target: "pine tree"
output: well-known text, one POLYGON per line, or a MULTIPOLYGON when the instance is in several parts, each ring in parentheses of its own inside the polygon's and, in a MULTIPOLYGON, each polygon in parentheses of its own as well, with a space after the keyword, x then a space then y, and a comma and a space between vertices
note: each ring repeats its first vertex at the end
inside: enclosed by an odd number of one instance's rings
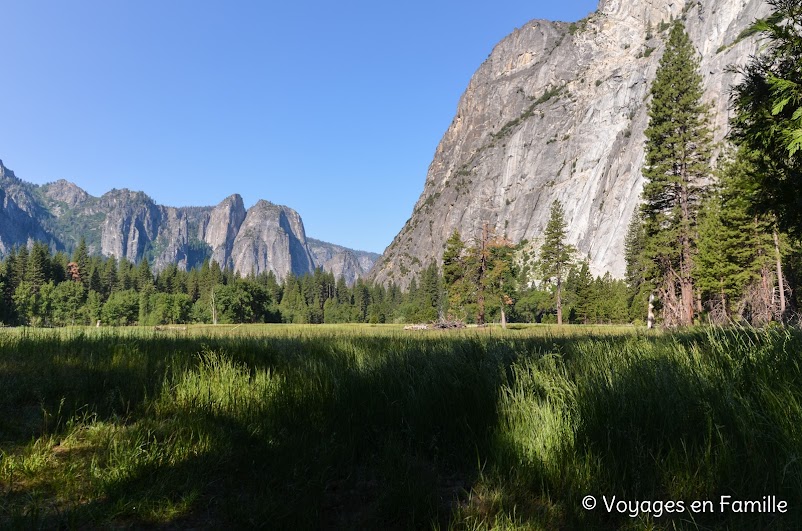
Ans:
POLYGON ((557 323, 562 325, 562 282, 571 267, 575 251, 574 247, 568 244, 566 240, 567 225, 564 218, 564 210, 560 201, 556 200, 551 205, 550 217, 544 232, 544 242, 540 249, 540 269, 545 281, 553 280, 555 284, 556 307, 557 313, 557 323))
POLYGON ((584 324, 588 324, 598 302, 593 287, 593 278, 590 272, 589 265, 589 258, 585 258, 578 267, 574 267, 569 274, 570 282, 566 280, 566 291, 571 291, 574 299, 573 310, 578 321, 584 324))
POLYGON ((446 242, 442 259, 443 261, 443 281, 447 287, 454 285, 460 279, 464 276, 463 254, 465 251, 465 245, 458 230, 455 229, 446 242))
POLYGON ((50 266, 50 252, 48 247, 40 242, 35 242, 30 251, 28 258, 27 267, 25 273, 25 278, 30 284, 32 288, 36 291, 49 279, 50 266))
POLYGON ((450 318, 465 318, 465 306, 470 298, 470 294, 475 288, 469 278, 471 274, 468 269, 469 263, 466 246, 459 233, 456 229, 446 242, 443 258, 443 282, 447 295, 450 318))
POLYGON ((758 279, 763 271, 769 270, 773 263, 773 244, 771 223, 752 212, 750 198, 754 196, 754 184, 751 179, 754 169, 745 150, 741 149, 734 156, 726 155, 718 172, 719 184, 705 203, 699 225, 699 251, 694 275, 706 300, 714 321, 730 320, 733 304, 741 300, 747 287, 758 279))
POLYGON ((117 268, 118 270, 117 261, 114 256, 112 256, 106 260, 103 266, 102 282, 103 288, 102 296, 107 299, 111 292, 117 288, 118 281, 117 268))
POLYGON ((646 161, 643 172, 647 181, 644 186, 642 211, 646 238, 646 255, 650 261, 649 278, 659 290, 666 324, 691 325, 694 317, 694 297, 693 262, 696 249, 695 236, 698 210, 710 173, 711 134, 706 123, 708 107, 701 102, 703 93, 696 52, 680 21, 676 21, 673 26, 651 89, 652 100, 649 106, 649 125, 645 132, 647 138, 646 161))
POLYGON ((646 254, 646 235, 642 215, 638 207, 631 218, 625 240, 625 255, 626 267, 625 280, 627 287, 627 301, 630 319, 634 321, 642 318, 647 314, 649 297, 654 288, 647 280, 650 262, 646 254))
POLYGON ((506 329, 508 311, 513 306, 516 293, 516 278, 518 273, 514 258, 515 248, 503 238, 491 240, 489 244, 490 249, 488 272, 486 276, 486 291, 489 295, 491 304, 499 309, 501 326, 506 329))
POLYGON ((85 239, 81 237, 79 244, 73 253, 72 260, 77 266, 76 272, 79 280, 83 282, 85 287, 88 287, 89 279, 89 261, 88 248, 85 239))

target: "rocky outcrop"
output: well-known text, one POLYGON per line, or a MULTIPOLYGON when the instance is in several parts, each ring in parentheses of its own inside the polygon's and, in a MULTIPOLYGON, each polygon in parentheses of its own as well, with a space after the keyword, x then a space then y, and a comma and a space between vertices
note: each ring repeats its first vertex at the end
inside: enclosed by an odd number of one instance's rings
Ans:
POLYGON ((158 230, 161 226, 163 211, 147 196, 141 192, 132 192, 128 190, 114 190, 101 197, 100 207, 107 213, 101 227, 101 253, 107 256, 113 256, 134 262, 142 258, 147 250, 153 247, 154 241, 158 235, 158 230))
POLYGON ((625 270, 623 243, 630 217, 638 204, 643 184, 642 171, 649 92, 672 20, 682 18, 700 55, 706 102, 711 103, 711 120, 717 141, 724 137, 729 116, 729 88, 737 78, 727 67, 744 64, 758 48, 754 37, 745 37, 744 29, 769 9, 763 0, 709 0, 678 2, 667 0, 601 0, 597 12, 581 22, 571 24, 532 20, 499 43, 471 80, 458 105, 456 116, 439 144, 414 212, 371 273, 381 283, 392 281, 404 286, 429 262, 440 259, 446 239, 457 228, 466 239, 476 238, 485 223, 512 241, 539 241, 554 199, 564 202, 569 240, 584 256, 589 254, 594 274, 608 272, 620 278, 625 270))
POLYGON ((29 241, 37 240, 51 243, 52 238, 42 226, 42 219, 49 217, 48 211, 43 209, 25 182, 16 177, 12 171, 6 168, 0 159, 0 208, 0 251, 1 256, 16 246, 27 245, 29 241))
POLYGON ((309 246, 301 216, 291 208, 261 200, 246 211, 241 195, 233 194, 214 207, 171 207, 159 205, 144 193, 127 190, 113 190, 98 198, 91 196, 74 184, 63 180, 39 186, 20 180, 0 163, 0 257, 14 247, 38 240, 46 242, 55 250, 71 250, 84 237, 91 252, 136 262, 147 258, 157 271, 173 263, 185 270, 199 265, 207 258, 243 274, 272 272, 281 280, 291 272, 298 275, 312 273, 317 266, 352 280, 365 274, 378 256, 347 249, 315 240, 317 249, 340 250, 316 259, 309 246), (336 258, 346 251, 353 254, 353 261, 336 258))
POLYGON ((212 258, 218 263, 226 267, 234 267, 231 254, 237 235, 247 214, 242 198, 239 194, 234 194, 225 199, 213 209, 202 225, 199 239, 207 243, 212 250, 212 258))
POLYGON ((312 273, 315 267, 311 254, 307 246, 305 231, 300 216, 292 209, 261 200, 250 209, 235 239, 232 250, 232 260, 237 270, 259 273, 272 271, 279 278, 283 278, 289 269, 297 274, 312 273))
POLYGON ((309 238, 307 242, 315 263, 326 271, 330 272, 338 279, 342 276, 348 286, 352 286, 358 278, 366 276, 380 256, 379 254, 355 250, 309 238))
POLYGON ((46 185, 41 188, 44 196, 51 201, 53 211, 58 214, 61 214, 63 208, 69 209, 74 208, 80 205, 85 205, 90 199, 89 194, 74 184, 62 179, 46 185))

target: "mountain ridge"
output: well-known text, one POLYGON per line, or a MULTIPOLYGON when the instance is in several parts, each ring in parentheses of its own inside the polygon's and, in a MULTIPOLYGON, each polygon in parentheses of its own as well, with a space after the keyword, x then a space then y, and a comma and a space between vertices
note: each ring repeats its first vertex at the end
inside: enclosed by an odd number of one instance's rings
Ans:
POLYGON ((0 161, 0 257, 17 245, 26 245, 33 240, 45 241, 54 250, 70 251, 84 238, 90 252, 137 262, 147 258, 157 271, 172 263, 185 270, 195 267, 208 258, 243 274, 273 272, 280 280, 290 273, 298 275, 312 273, 318 266, 338 277, 343 276, 349 285, 365 275, 378 257, 375 253, 354 250, 319 240, 313 240, 316 253, 312 252, 300 214, 289 207, 261 199, 247 210, 240 194, 231 194, 216 205, 181 207, 158 205, 146 192, 127 189, 112 189, 98 197, 91 195, 74 183, 63 179, 39 185, 21 180, 0 161))

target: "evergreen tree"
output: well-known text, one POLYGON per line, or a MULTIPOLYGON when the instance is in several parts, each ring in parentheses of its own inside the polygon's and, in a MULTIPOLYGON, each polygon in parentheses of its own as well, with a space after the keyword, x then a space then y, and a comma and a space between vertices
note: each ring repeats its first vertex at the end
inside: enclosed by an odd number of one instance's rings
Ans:
POLYGON ((627 305, 629 309, 629 316, 632 321, 642 319, 646 315, 649 296, 654 287, 647 279, 650 261, 646 255, 646 234, 642 216, 639 208, 637 208, 631 218, 625 240, 625 254, 626 268, 625 279, 627 287, 627 305))
POLYGON ((555 289, 555 298, 558 324, 562 324, 563 320, 562 295, 562 283, 571 266, 575 251, 574 247, 568 244, 566 240, 566 233, 567 225, 564 218, 564 211, 560 201, 556 200, 552 203, 549 220, 544 231, 544 242, 540 249, 540 269, 545 282, 554 281, 555 289))
POLYGON ((710 156, 711 134, 706 123, 708 107, 700 101, 703 94, 696 53, 680 21, 676 21, 672 28, 651 89, 652 100, 649 106, 649 125, 645 132, 647 138, 646 157, 643 173, 647 181, 644 186, 642 210, 646 240, 646 255, 650 261, 649 278, 659 290, 666 324, 692 325, 694 314, 694 297, 693 264, 696 247, 695 237, 698 210, 710 172, 710 156))
POLYGON ((28 247, 22 246, 17 249, 14 259, 10 266, 11 286, 14 291, 21 283, 27 279, 27 271, 29 255, 28 247))
POLYGON ((9 320, 9 300, 7 300, 6 287, 8 281, 6 273, 6 265, 0 260, 0 327, 9 320))
POLYGON ((756 170, 752 176, 757 185, 755 203, 763 212, 771 212, 778 218, 781 228, 802 234, 802 123, 802 4, 797 0, 768 0, 774 11, 768 18, 757 21, 750 29, 765 36, 763 54, 753 58, 742 72, 744 78, 733 90, 734 110, 732 136, 738 143, 746 146, 753 153, 756 170))
POLYGON ((48 247, 40 242, 35 242, 30 251, 27 262, 27 266, 25 272, 25 280, 29 282, 32 289, 36 291, 45 283, 49 276, 49 265, 50 255, 48 247))
POLYGON ((89 276, 89 260, 88 249, 85 238, 81 237, 78 245, 73 253, 72 262, 76 264, 77 268, 75 270, 80 280, 84 282, 84 286, 88 288, 89 276))
POLYGON ((29 281, 23 280, 14 291, 13 300, 19 320, 21 324, 34 326, 37 324, 37 320, 41 298, 38 290, 34 290, 32 285, 29 281))
POLYGON ((590 272, 589 265, 589 259, 584 259, 578 267, 571 268, 566 283, 566 295, 570 294, 573 319, 584 324, 588 324, 591 320, 594 308, 597 303, 593 282, 593 278, 590 272))
POLYGON ((441 301, 441 293, 442 287, 441 278, 436 263, 432 262, 423 270, 421 277, 420 289, 418 290, 419 300, 419 312, 416 321, 425 322, 431 322, 436 320, 440 317, 441 301))
POLYGON ((154 286, 154 276, 150 267, 150 265, 147 259, 142 259, 136 269, 136 285, 138 290, 144 290, 154 286))
POLYGON ((117 267, 117 261, 113 256, 105 260, 103 267, 102 280, 102 295, 107 299, 111 292, 117 288, 118 280, 117 267))
POLYGON ((87 295, 87 299, 84 307, 85 319, 86 324, 94 325, 98 321, 102 321, 102 309, 103 305, 102 298, 97 292, 89 291, 87 295))
POLYGON ((449 316, 453 319, 465 319, 465 306, 469 299, 469 295, 473 288, 466 279, 471 276, 468 270, 468 261, 466 257, 466 245, 456 228, 447 241, 443 255, 443 282, 446 293, 449 316))
POLYGON ((513 306, 517 287, 516 278, 518 273, 514 258, 515 248, 504 239, 499 239, 490 242, 490 258, 486 280, 486 291, 491 298, 491 306, 499 309, 501 325, 506 328, 508 314, 513 306))
MULTIPOLYGON (((730 319, 734 303, 740 303, 749 287, 759 281, 773 293, 773 279, 770 272, 775 262, 772 219, 753 213, 751 200, 754 196, 756 186, 752 176, 755 170, 750 155, 741 147, 734 156, 726 155, 718 173, 719 181, 715 191, 706 202, 699 228, 699 247, 698 266, 695 274, 714 321, 726 321, 730 319)), ((763 296, 772 299, 769 293, 763 296)))

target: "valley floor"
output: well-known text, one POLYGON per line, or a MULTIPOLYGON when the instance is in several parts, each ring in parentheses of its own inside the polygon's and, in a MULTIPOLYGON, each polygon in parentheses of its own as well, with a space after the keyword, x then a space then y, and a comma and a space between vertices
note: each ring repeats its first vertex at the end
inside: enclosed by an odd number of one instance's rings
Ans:
POLYGON ((802 330, 778 327, 764 330, 705 328, 670 334, 629 327, 527 326, 439 331, 405 331, 397 325, 233 325, 147 328, 0 329, 0 528, 100 528, 443 529, 796 529, 802 527, 802 330))

